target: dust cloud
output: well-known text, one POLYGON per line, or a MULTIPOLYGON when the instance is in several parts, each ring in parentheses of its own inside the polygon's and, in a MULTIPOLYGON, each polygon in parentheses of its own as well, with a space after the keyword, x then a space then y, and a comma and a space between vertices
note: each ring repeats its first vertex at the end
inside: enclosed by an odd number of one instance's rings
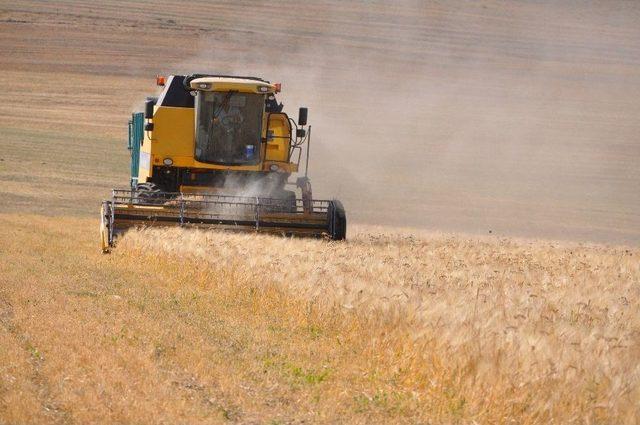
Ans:
POLYGON ((341 198, 352 221, 376 224, 411 226, 449 231, 640 244, 640 119, 640 47, 640 2, 609 2, 427 2, 341 2, 292 5, 285 13, 270 13, 273 5, 261 3, 257 10, 269 16, 265 21, 245 22, 241 13, 221 36, 201 37, 195 56, 174 66, 172 72, 211 72, 256 75, 282 84, 285 111, 296 118, 298 106, 308 106, 312 135, 310 172, 316 198, 341 198))

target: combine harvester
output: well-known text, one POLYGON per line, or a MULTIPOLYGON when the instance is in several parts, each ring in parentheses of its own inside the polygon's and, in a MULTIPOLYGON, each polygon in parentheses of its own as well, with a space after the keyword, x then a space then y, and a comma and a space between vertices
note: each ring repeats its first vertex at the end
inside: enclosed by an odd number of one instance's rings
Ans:
POLYGON ((314 200, 308 175, 311 128, 305 129, 307 122, 307 108, 300 108, 297 123, 285 113, 275 97, 280 90, 280 84, 273 84, 261 78, 198 74, 186 76, 157 77, 157 85, 165 87, 158 98, 147 98, 144 112, 134 113, 130 122, 128 148, 131 153, 131 188, 113 190, 111 199, 103 201, 101 212, 101 240, 104 253, 113 247, 117 236, 129 228, 139 226, 185 226, 319 237, 341 240, 346 236, 346 216, 342 204, 336 200, 314 200), (299 171, 304 146, 304 175, 289 183, 290 175, 299 171), (295 188, 300 190, 300 197, 296 196, 295 188))

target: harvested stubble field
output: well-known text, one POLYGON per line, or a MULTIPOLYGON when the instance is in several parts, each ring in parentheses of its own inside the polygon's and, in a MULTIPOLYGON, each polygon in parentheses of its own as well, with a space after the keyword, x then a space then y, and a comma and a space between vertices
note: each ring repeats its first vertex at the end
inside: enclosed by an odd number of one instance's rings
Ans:
POLYGON ((119 0, 40 2, 0 3, 0 310, 0 424, 35 423, 624 423, 640 423, 640 168, 640 102, 640 8, 637 2, 480 1, 414 2, 188 2, 160 0, 131 3, 119 0), (110 256, 98 251, 98 205, 113 186, 127 185, 126 119, 152 91, 155 73, 206 72, 257 73, 283 83, 285 107, 293 114, 299 104, 310 106, 314 135, 311 171, 317 195, 343 199, 352 225, 346 243, 195 231, 147 229, 128 233, 110 256), (378 223, 433 229, 374 227, 378 223))

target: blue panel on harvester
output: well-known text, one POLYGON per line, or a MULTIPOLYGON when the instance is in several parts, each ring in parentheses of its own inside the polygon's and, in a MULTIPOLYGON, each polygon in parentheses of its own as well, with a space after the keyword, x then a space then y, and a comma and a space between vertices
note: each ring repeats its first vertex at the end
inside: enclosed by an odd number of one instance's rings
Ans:
POLYGON ((135 189, 137 185, 140 153, 140 148, 144 135, 144 114, 141 112, 131 114, 133 115, 129 123, 129 129, 128 148, 131 154, 131 187, 135 189))

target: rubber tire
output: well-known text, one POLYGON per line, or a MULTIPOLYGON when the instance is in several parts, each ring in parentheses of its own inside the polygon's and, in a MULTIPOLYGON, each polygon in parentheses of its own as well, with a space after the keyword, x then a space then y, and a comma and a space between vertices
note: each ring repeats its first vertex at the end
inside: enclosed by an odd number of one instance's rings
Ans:
POLYGON ((139 203, 152 204, 161 204, 165 202, 166 198, 165 196, 162 196, 162 191, 160 187, 154 183, 149 182, 138 184, 136 188, 136 197, 139 201, 139 203))
POLYGON ((330 215, 329 236, 332 240, 345 240, 347 227, 346 213, 343 206, 341 202, 337 200, 332 200, 329 210, 330 215))
POLYGON ((288 212, 294 213, 297 212, 297 205, 296 201, 297 197, 295 192, 293 191, 285 190, 283 199, 286 201, 285 204, 287 207, 288 212))

